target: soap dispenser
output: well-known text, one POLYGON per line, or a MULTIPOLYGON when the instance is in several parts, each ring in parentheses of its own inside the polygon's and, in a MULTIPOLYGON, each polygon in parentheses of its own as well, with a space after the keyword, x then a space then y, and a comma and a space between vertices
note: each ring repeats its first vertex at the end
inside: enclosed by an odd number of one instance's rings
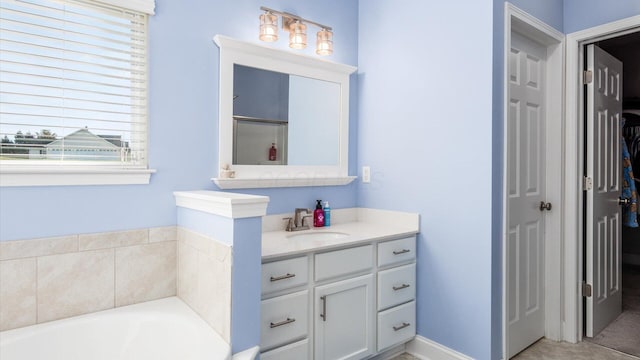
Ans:
POLYGON ((328 201, 326 201, 325 200, 323 209, 324 213, 324 225, 326 226, 330 226, 330 221, 331 217, 330 212, 331 214, 331 209, 328 201))
POLYGON ((316 208, 315 208, 313 216, 314 220, 314 227, 323 227, 325 224, 325 220, 323 207, 321 202, 323 202, 321 200, 317 200, 316 208))

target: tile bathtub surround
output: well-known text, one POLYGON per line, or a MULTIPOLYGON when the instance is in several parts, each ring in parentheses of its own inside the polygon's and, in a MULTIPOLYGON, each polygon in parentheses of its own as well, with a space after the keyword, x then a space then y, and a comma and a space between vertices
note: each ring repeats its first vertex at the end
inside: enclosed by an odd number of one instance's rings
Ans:
POLYGON ((12 241, 0 242, 0 261, 5 260, 34 257, 66 253, 78 251, 78 235, 65 236, 27 240, 12 241))
POLYGON ((178 241, 178 272, 177 295, 195 311, 216 331, 227 341, 230 341, 231 307, 231 262, 232 248, 228 245, 211 238, 184 228, 178 227, 177 233, 178 241))
POLYGON ((38 322, 45 322, 107 309, 114 307, 114 282, 115 258, 113 249, 87 251, 58 255, 45 256, 37 259, 37 316, 38 322))
POLYGON ((115 306, 118 307, 162 298, 176 295, 176 264, 177 258, 175 241, 167 241, 136 246, 123 247, 115 249, 115 306))
POLYGON ((29 258, 27 259, 21 259, 4 261, 0 261, 0 331, 6 330, 10 328, 26 326, 36 324, 36 258, 29 258))
POLYGON ((0 331, 16 328, 106 309, 176 295, 176 244, 177 234, 175 226, 154 228, 91 234, 85 234, 37 239, 0 242, 0 331))
POLYGON ((79 250, 81 251, 111 248, 144 244, 149 242, 149 229, 141 229, 139 230, 135 230, 116 232, 89 234, 83 234, 79 235, 79 250))

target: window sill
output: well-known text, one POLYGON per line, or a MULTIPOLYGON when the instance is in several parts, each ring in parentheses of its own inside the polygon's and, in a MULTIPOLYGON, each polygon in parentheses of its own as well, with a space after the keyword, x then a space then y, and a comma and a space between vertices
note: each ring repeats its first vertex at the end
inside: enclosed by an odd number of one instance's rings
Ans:
POLYGON ((0 187, 43 186, 71 186, 94 185, 120 185, 149 184, 151 175, 157 170, 149 169, 137 169, 93 167, 76 167, 72 166, 64 167, 20 166, 10 166, 4 165, 0 167, 0 187))

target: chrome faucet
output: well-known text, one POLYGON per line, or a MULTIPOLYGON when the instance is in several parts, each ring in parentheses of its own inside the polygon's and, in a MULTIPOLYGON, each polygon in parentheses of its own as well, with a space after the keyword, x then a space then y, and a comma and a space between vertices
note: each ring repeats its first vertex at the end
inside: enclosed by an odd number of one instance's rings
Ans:
POLYGON ((310 228, 308 224, 305 226, 305 219, 314 216, 310 209, 304 208, 296 208, 293 217, 287 217, 282 220, 288 220, 285 230, 288 231, 294 231, 307 230, 310 228))

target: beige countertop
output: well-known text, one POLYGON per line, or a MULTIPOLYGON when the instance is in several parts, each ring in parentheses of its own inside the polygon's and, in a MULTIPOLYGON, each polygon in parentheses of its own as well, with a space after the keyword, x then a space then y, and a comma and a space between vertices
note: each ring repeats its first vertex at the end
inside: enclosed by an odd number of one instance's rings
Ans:
MULTIPOLYGON (((375 241, 387 240, 416 235, 419 231, 419 218, 418 214, 391 212, 369 209, 357 209, 357 215, 349 218, 356 221, 344 222, 337 221, 332 226, 292 232, 281 230, 262 232, 262 261, 319 251, 323 251, 375 241), (338 238, 325 237, 321 239, 304 238, 296 235, 328 233, 345 233, 348 235, 338 238)), ((281 218, 282 214, 276 216, 281 218)))

